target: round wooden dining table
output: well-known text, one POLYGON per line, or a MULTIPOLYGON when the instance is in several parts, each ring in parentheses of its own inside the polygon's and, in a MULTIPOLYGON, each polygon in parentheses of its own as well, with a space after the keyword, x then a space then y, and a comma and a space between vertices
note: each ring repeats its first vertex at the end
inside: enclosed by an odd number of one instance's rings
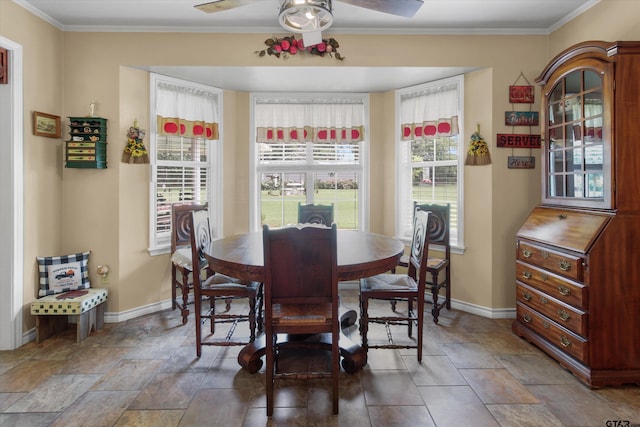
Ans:
MULTIPOLYGON (((348 281, 368 277, 388 271, 397 265, 404 250, 404 245, 400 240, 380 234, 351 230, 338 230, 337 241, 338 281, 348 281)), ((202 249, 212 271, 247 281, 263 282, 264 265, 262 231, 226 237, 213 241, 202 249)), ((360 346, 354 343, 345 335, 341 333, 340 342, 343 369, 352 374, 361 369, 367 362, 366 353, 360 346)), ((256 340, 243 348, 238 355, 238 363, 250 372, 255 373, 261 368, 265 347, 264 335, 260 335, 256 340)), ((355 312, 349 312, 342 315, 343 321, 350 318, 351 325, 355 317, 355 312)))

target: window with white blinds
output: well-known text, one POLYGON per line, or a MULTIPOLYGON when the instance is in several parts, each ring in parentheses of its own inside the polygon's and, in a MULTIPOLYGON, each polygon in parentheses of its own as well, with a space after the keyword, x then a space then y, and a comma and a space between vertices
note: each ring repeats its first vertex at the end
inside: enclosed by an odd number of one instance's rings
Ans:
POLYGON ((334 219, 339 229, 365 229, 366 213, 364 198, 366 168, 363 153, 366 147, 366 126, 368 106, 368 96, 359 94, 337 96, 333 94, 294 95, 273 97, 266 94, 253 94, 254 128, 253 158, 255 174, 252 184, 253 188, 252 222, 254 230, 265 224, 274 227, 297 223, 298 203, 334 204, 334 219))
MULTIPOLYGON (((171 206, 177 203, 189 203, 208 204, 211 218, 212 230, 214 236, 219 228, 217 212, 219 208, 213 195, 218 193, 221 184, 216 166, 220 142, 191 136, 169 135, 157 131, 157 123, 152 123, 150 158, 152 165, 150 227, 150 253, 166 253, 170 246, 171 238, 171 206)), ((218 90, 214 88, 204 87, 187 82, 170 79, 171 83, 186 88, 196 88, 200 90, 206 90, 216 93, 216 101, 220 102, 218 90)), ((152 75, 152 90, 168 80, 166 77, 152 75)), ((151 117, 156 117, 155 105, 152 101, 151 117)))
POLYGON ((451 245, 463 247, 463 180, 464 144, 462 140, 463 106, 463 76, 456 77, 424 84, 396 91, 396 98, 398 107, 397 120, 398 135, 396 155, 397 181, 396 234, 399 238, 410 241, 412 234, 413 203, 450 204, 450 231, 451 245))

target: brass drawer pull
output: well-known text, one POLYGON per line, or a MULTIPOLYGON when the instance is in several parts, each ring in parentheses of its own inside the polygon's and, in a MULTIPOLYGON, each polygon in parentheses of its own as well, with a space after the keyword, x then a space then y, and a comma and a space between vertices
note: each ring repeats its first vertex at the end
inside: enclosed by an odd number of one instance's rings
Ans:
POLYGON ((527 249, 523 249, 522 252, 523 257, 526 258, 530 258, 532 256, 532 252, 531 251, 527 249))
POLYGON ((567 321, 571 318, 570 314, 564 310, 560 310, 559 312, 558 310, 558 314, 561 319, 566 322, 567 321))
POLYGON ((530 301, 532 299, 532 295, 526 291, 524 291, 523 294, 523 299, 527 301, 530 301))
POLYGON ((563 347, 569 347, 571 344, 571 342, 566 336, 562 335, 560 337, 560 342, 563 347))
POLYGON ((567 219, 567 215, 565 214, 559 214, 558 217, 559 220, 563 220, 567 219))
POLYGON ((569 271, 571 267, 571 264, 565 260, 561 260, 559 263, 559 266, 561 270, 565 271, 569 271))
POLYGON ((526 279, 531 279, 532 275, 530 272, 526 271, 525 270, 522 274, 522 276, 526 279))
POLYGON ((550 325, 548 322, 544 321, 543 322, 543 326, 545 329, 549 329, 550 325))
POLYGON ((542 298, 541 296, 540 301, 543 305, 546 305, 548 302, 547 298, 543 297, 542 298))
POLYGON ((549 277, 546 273, 541 273, 541 278, 543 281, 547 281, 549 277))
POLYGON ((523 320, 527 323, 530 323, 532 321, 532 317, 528 314, 526 312, 523 316, 523 320))
POLYGON ((542 255, 544 259, 549 258, 550 255, 549 252, 545 251, 542 251, 542 255))
POLYGON ((568 296, 571 294, 571 290, 565 286, 563 285, 559 285, 558 288, 559 293, 564 296, 568 296))

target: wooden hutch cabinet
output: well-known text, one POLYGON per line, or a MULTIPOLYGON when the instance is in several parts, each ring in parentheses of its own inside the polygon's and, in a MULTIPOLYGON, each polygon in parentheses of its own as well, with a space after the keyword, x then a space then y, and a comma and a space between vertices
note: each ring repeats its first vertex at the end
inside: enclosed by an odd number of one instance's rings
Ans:
POLYGON ((69 125, 70 129, 69 134, 70 139, 66 143, 66 168, 82 168, 103 169, 107 168, 107 119, 98 117, 69 117, 69 125))
POLYGON ((591 388, 640 382, 640 42, 607 42, 593 41, 578 44, 562 52, 551 61, 535 81, 542 86, 542 134, 544 141, 542 160, 542 203, 533 210, 517 234, 516 257, 517 318, 513 324, 513 331, 538 346, 591 388))

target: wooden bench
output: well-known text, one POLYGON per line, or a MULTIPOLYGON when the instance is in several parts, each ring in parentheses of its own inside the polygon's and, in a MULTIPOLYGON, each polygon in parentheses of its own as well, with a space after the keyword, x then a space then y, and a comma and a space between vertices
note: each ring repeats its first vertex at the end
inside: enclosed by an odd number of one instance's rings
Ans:
POLYGON ((108 289, 91 288, 85 290, 71 291, 59 294, 46 296, 31 303, 31 313, 36 319, 36 342, 39 343, 59 331, 63 330, 70 324, 76 323, 76 330, 77 342, 84 340, 92 330, 101 330, 104 323, 104 312, 108 295, 108 289))

